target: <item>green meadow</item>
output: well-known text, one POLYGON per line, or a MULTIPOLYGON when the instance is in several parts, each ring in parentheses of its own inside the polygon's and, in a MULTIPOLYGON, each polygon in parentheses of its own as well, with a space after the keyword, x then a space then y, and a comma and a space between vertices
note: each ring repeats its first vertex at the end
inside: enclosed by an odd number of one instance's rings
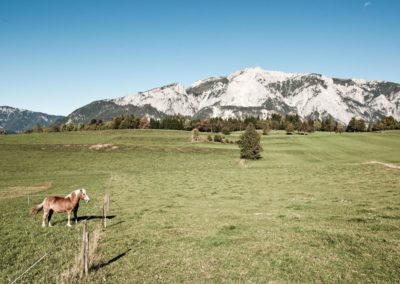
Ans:
MULTIPOLYGON (((205 143, 190 143, 190 132, 149 130, 117 130, 77 132, 9 135, 0 137, 0 283, 9 283, 18 277, 46 253, 41 261, 18 279, 17 283, 61 283, 61 275, 72 266, 79 252, 83 220, 87 220, 90 232, 101 224, 101 206, 104 193, 110 194, 110 210, 106 229, 102 229, 97 249, 91 265, 89 276, 84 279, 83 283, 195 283, 248 282, 275 283, 312 282, 337 283, 400 282, 400 168, 400 132, 364 133, 316 133, 309 135, 286 135, 282 132, 274 132, 267 136, 262 136, 263 159, 242 164, 239 159, 239 150, 237 144, 205 143), (79 210, 80 222, 71 228, 66 227, 66 214, 57 213, 53 215, 53 228, 41 228, 41 213, 33 217, 28 215, 28 209, 48 195, 64 195, 83 186, 92 200, 87 204, 82 202, 79 210), (112 144, 118 148, 88 149, 93 144, 112 144), (391 168, 382 164, 370 163, 372 161, 387 163, 391 168)), ((226 138, 237 140, 240 133, 233 133, 226 138)))

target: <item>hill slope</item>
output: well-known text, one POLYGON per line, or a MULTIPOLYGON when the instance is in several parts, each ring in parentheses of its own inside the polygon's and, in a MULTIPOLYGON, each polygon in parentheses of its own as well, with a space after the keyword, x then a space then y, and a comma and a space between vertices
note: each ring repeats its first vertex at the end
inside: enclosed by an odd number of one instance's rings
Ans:
POLYGON ((7 106, 0 106, 0 128, 6 129, 5 130, 10 133, 24 131, 30 129, 37 124, 46 127, 51 125, 58 120, 63 118, 63 116, 50 115, 48 114, 15 108, 7 106))

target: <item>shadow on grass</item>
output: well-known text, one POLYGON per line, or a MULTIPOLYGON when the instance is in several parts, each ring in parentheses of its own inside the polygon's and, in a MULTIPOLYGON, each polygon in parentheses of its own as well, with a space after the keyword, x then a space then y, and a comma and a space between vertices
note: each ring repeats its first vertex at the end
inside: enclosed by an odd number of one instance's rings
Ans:
MULTIPOLYGON (((89 215, 87 216, 79 216, 77 219, 78 222, 88 220, 86 221, 90 220, 99 219, 103 219, 103 216, 99 215, 89 215)), ((66 218, 62 220, 53 221, 55 222, 52 221, 53 226, 54 225, 61 222, 67 222, 68 219, 66 218)), ((112 219, 116 217, 116 215, 111 215, 106 217, 107 221, 108 220, 112 219)), ((74 218, 71 218, 71 223, 72 225, 75 221, 74 218)))
MULTIPOLYGON (((99 215, 99 216, 94 215, 91 215, 87 216, 81 216, 77 218, 78 222, 81 221, 88 220, 99 219, 103 219, 103 216, 99 215)), ((116 217, 116 215, 111 215, 106 217, 107 220, 112 219, 116 217)))
POLYGON ((128 249, 128 250, 112 258, 106 262, 102 262, 92 267, 91 267, 90 271, 93 272, 94 272, 100 269, 113 263, 117 261, 121 258, 125 256, 131 249, 128 249))
POLYGON ((108 225, 107 224, 107 228, 116 226, 120 224, 126 222, 124 221, 119 221, 119 222, 108 225))

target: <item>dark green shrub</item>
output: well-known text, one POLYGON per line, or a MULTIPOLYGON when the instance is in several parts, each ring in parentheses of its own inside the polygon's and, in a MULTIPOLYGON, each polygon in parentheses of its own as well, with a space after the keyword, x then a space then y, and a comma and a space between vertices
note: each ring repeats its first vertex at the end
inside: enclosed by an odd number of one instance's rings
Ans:
POLYGON ((223 139, 221 135, 217 134, 215 134, 214 137, 214 142, 222 142, 222 138, 223 139))
POLYGON ((223 127, 221 133, 222 131, 222 134, 226 135, 230 135, 230 131, 228 127, 223 127))
POLYGON ((238 142, 240 150, 240 158, 245 159, 250 159, 254 160, 262 158, 261 157, 261 151, 263 151, 262 147, 260 143, 260 136, 252 123, 249 123, 245 131, 241 136, 239 141, 238 142))

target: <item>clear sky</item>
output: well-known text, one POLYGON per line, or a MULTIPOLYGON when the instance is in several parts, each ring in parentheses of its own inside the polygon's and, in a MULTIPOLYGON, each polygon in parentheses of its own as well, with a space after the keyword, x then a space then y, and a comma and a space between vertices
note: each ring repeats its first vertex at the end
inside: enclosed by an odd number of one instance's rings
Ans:
POLYGON ((95 100, 116 97, 178 81, 187 86, 194 81, 212 76, 226 75, 245 67, 259 66, 265 69, 289 72, 314 72, 336 77, 374 79, 400 82, 400 1, 394 0, 216 0, 150 0, 146 1, 92 0, 63 1, 59 0, 0 0, 0 105, 7 105, 55 114, 67 115, 75 109, 95 100))

